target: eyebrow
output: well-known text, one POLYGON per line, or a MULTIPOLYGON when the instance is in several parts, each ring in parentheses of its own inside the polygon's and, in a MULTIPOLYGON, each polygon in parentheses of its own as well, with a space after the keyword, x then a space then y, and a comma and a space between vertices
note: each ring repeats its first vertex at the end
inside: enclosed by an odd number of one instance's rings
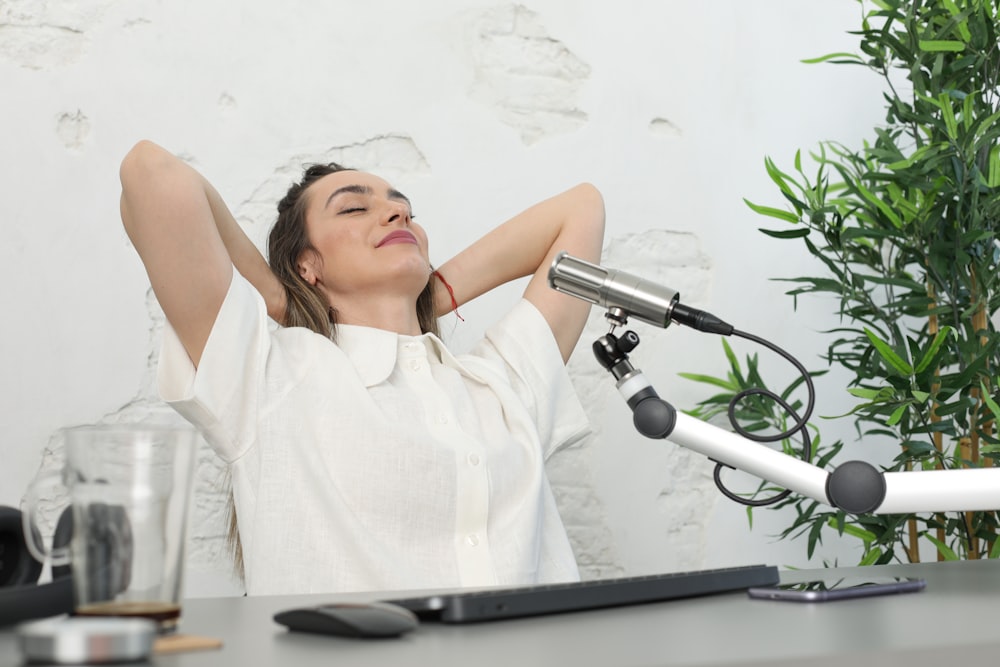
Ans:
MULTIPOLYGON (((341 187, 334 191, 328 198, 324 206, 325 209, 335 197, 341 194, 350 193, 364 195, 372 195, 375 191, 369 186, 353 184, 341 187)), ((411 202, 404 194, 397 190, 390 188, 387 193, 388 199, 394 199, 403 201, 412 208, 411 202)))

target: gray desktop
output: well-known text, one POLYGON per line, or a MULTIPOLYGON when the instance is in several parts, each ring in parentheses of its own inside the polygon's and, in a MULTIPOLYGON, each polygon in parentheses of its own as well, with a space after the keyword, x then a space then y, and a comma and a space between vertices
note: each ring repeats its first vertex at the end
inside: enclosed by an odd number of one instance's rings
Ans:
MULTIPOLYGON (((928 586, 922 592, 818 603, 751 600, 744 591, 632 606, 473 624, 423 623, 414 631, 395 639, 367 640, 294 633, 272 621, 273 614, 284 609, 348 599, 361 600, 391 597, 386 595, 316 595, 193 599, 185 601, 179 632, 221 639, 222 649, 153 656, 151 664, 190 667, 204 665, 326 665, 348 666, 403 665, 531 667, 561 665, 618 667, 664 665, 935 665, 995 661, 1000 645, 990 623, 1000 605, 1000 562, 987 560, 782 572, 782 582, 802 581, 864 573, 925 578, 928 586)), ((0 631, 0 665, 20 665, 15 632, 9 628, 0 631)))

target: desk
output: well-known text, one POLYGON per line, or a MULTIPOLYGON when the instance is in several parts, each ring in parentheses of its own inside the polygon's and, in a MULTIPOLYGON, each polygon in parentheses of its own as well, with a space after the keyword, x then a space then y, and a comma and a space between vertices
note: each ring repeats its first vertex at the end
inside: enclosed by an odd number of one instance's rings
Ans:
MULTIPOLYGON (((272 666, 377 666, 381 665, 507 667, 702 665, 783 666, 802 665, 908 665, 993 664, 1000 653, 1000 640, 992 630, 992 620, 1000 608, 1000 561, 965 561, 960 562, 783 572, 782 581, 803 581, 822 575, 858 573, 924 577, 929 581, 925 592, 822 603, 800 603, 752 600, 741 592, 663 603, 470 625, 424 624, 413 633, 391 640, 361 640, 290 633, 270 619, 276 611, 295 606, 324 603, 334 599, 369 599, 373 596, 333 596, 327 595, 200 599, 185 601, 181 631, 221 638, 225 643, 223 650, 154 657, 153 664, 165 667, 272 666)), ((16 638, 10 629, 0 632, 0 665, 17 664, 16 638)))

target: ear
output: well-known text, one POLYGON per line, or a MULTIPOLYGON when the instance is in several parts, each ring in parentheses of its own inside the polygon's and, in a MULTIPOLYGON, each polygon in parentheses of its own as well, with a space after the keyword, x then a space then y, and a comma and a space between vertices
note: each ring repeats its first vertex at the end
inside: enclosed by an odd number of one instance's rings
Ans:
POLYGON ((320 257, 314 250, 306 250, 300 256, 296 264, 300 276, 308 283, 314 287, 318 284, 322 284, 322 277, 320 257))

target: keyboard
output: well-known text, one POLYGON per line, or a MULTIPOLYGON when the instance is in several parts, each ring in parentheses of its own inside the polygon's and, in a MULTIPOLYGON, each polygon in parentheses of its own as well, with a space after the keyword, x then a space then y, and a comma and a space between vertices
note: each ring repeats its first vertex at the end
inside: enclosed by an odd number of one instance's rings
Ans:
POLYGON ((751 565, 717 569, 511 588, 497 588, 479 591, 462 591, 444 594, 405 598, 385 601, 407 608, 423 620, 438 621, 446 623, 467 623, 631 605, 702 596, 776 584, 780 578, 775 566, 751 565))

